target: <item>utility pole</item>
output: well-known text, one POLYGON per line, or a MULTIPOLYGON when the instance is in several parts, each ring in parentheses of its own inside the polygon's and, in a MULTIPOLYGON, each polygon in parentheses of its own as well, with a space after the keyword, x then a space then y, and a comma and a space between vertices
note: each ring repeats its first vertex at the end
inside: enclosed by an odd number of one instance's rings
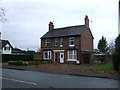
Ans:
POLYGON ((118 36, 120 33, 120 0, 119 0, 118 7, 118 36))
POLYGON ((90 20, 91 24, 91 29, 93 32, 93 22, 94 21, 90 20))

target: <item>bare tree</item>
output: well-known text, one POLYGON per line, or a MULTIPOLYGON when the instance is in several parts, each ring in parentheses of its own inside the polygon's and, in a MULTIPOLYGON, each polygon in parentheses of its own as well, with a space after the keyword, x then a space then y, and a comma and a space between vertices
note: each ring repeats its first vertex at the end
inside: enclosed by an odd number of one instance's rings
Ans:
POLYGON ((114 41, 111 41, 109 45, 109 53, 112 54, 115 50, 115 45, 114 41))
POLYGON ((0 8, 0 22, 4 23, 5 22, 8 20, 5 18, 5 8, 4 10, 1 6, 0 8))

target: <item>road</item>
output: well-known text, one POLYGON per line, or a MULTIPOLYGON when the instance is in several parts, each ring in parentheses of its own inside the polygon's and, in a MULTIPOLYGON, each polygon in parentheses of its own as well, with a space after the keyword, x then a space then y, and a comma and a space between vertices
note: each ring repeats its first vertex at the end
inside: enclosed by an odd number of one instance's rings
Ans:
POLYGON ((118 81, 113 79, 99 78, 91 77, 75 76, 70 75, 56 74, 40 72, 30 71, 17 70, 9 69, 4 69, 6 68, 2 69, 2 77, 0 77, 1 80, 2 78, 2 88, 118 88, 118 81))

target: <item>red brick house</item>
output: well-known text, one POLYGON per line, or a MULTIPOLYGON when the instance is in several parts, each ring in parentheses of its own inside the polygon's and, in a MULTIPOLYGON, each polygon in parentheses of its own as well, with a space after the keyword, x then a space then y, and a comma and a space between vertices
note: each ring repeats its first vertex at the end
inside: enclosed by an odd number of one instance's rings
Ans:
POLYGON ((46 34, 41 37, 41 54, 42 60, 49 61, 57 62, 60 63, 64 63, 73 62, 82 64, 84 63, 88 63, 92 62, 93 50, 93 39, 94 39, 89 27, 89 20, 87 14, 85 17, 85 24, 83 25, 79 25, 66 27, 60 28, 54 28, 54 26, 52 22, 49 23, 49 30, 46 34))

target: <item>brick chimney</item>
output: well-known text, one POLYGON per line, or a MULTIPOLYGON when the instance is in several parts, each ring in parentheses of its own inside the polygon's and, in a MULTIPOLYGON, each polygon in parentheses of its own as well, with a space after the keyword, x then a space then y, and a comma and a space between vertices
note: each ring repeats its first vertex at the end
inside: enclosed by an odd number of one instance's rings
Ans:
POLYGON ((85 19, 85 27, 88 28, 89 28, 89 20, 87 14, 84 19, 85 19))
POLYGON ((53 29, 54 29, 54 27, 53 22, 49 22, 49 31, 53 29))

